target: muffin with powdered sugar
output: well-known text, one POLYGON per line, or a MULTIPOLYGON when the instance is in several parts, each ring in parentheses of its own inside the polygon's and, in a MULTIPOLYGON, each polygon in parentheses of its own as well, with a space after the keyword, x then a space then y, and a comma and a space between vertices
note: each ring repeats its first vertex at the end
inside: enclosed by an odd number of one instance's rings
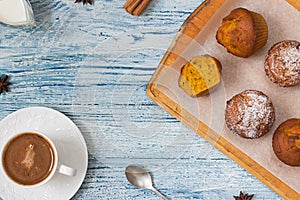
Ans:
POLYGON ((273 45, 268 52, 265 61, 264 66, 266 74, 272 82, 276 83, 282 87, 289 87, 297 85, 300 83, 300 42, 293 40, 284 40, 273 45))
POLYGON ((272 126, 275 119, 275 112, 274 107, 269 97, 260 91, 254 90, 246 90, 234 96, 226 102, 225 117, 225 121, 228 128, 234 133, 244 138, 250 138, 248 139, 258 138, 264 135, 269 131, 272 126))

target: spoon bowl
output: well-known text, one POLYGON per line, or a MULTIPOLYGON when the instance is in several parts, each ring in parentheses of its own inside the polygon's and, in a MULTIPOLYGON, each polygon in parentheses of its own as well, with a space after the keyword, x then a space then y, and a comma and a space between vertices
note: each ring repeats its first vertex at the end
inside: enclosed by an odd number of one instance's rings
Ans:
POLYGON ((147 170, 140 166, 136 165, 128 165, 125 170, 125 174, 127 179, 130 183, 138 188, 143 189, 149 189, 153 191, 164 200, 169 200, 155 188, 154 188, 152 183, 152 179, 149 172, 147 170))

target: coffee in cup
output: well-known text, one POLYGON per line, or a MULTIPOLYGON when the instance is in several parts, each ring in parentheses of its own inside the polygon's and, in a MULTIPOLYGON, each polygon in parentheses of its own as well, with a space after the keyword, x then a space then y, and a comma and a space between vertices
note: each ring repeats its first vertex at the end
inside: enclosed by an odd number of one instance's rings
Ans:
MULTIPOLYGON (((2 151, 2 159, 1 157, 3 171, 4 171, 8 178, 19 185, 26 186, 36 186, 41 185, 45 183, 51 179, 55 172, 58 166, 58 157, 57 151, 52 141, 43 134, 34 132, 25 132, 15 136, 7 142, 2 151)), ((64 165, 60 165, 57 171, 66 175, 75 176, 76 170, 70 167, 64 165)))

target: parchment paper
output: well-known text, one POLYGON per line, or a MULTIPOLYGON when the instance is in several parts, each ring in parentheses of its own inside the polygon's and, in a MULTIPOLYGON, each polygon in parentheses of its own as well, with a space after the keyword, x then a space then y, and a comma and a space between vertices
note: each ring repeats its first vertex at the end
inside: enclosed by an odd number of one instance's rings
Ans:
POLYGON ((191 40, 191 43, 174 63, 164 74, 157 83, 157 88, 174 100, 178 104, 188 111, 197 118, 252 158, 261 165, 300 194, 300 167, 291 167, 278 160, 273 151, 272 146, 272 137, 275 130, 282 122, 289 118, 295 117, 300 119, 300 85, 284 89, 276 84, 271 82, 265 74, 264 67, 264 61, 268 50, 275 43, 283 40, 292 39, 300 41, 300 27, 299 22, 300 16, 300 12, 283 0, 262 0, 258 1, 250 0, 228 0, 217 12, 214 16, 199 34, 194 39, 186 38, 191 40), (276 120, 267 135, 257 139, 244 139, 230 132, 224 123, 224 112, 226 101, 236 94, 247 89, 253 89, 262 91, 270 97, 275 107, 276 120), (266 46, 248 58, 240 58, 227 53, 226 49, 217 43, 215 37, 217 29, 220 25, 223 18, 229 14, 231 10, 238 7, 243 7, 262 14, 268 23, 269 31, 269 37, 266 46), (223 83, 206 97, 190 98, 178 85, 178 79, 182 65, 195 56, 203 54, 208 54, 214 56, 221 62, 223 67, 222 74, 223 83))

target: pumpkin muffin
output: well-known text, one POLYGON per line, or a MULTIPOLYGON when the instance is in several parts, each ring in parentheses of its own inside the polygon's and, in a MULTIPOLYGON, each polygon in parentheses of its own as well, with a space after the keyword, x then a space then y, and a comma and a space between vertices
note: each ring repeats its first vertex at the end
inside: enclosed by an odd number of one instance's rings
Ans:
POLYGON ((244 138, 252 139, 261 137, 267 133, 270 129, 275 119, 275 114, 274 107, 271 101, 267 95, 260 91, 254 90, 246 90, 234 96, 226 102, 225 117, 225 121, 228 128, 234 133, 244 138))
POLYGON ((209 91, 216 87, 221 81, 221 73, 222 67, 220 62, 215 58, 209 55, 202 55, 193 58, 192 60, 188 62, 182 67, 178 83, 179 85, 189 96, 194 97, 208 95, 209 91))
POLYGON ((297 85, 300 83, 300 42, 293 40, 284 40, 273 45, 268 52, 265 61, 264 66, 266 74, 272 82, 276 83, 282 87, 289 87, 297 85))
POLYGON ((292 118, 287 120, 281 124, 279 126, 276 130, 273 136, 272 143, 273 148, 274 152, 278 158, 280 160, 284 163, 291 166, 300 166, 300 119, 292 118))
POLYGON ((268 37, 268 27, 266 22, 263 16, 255 12, 248 10, 244 8, 237 8, 232 10, 229 15, 222 19, 222 25, 218 28, 216 36, 217 41, 226 48, 228 52, 232 53, 234 55, 241 57, 248 57, 261 48, 266 44, 268 37))

